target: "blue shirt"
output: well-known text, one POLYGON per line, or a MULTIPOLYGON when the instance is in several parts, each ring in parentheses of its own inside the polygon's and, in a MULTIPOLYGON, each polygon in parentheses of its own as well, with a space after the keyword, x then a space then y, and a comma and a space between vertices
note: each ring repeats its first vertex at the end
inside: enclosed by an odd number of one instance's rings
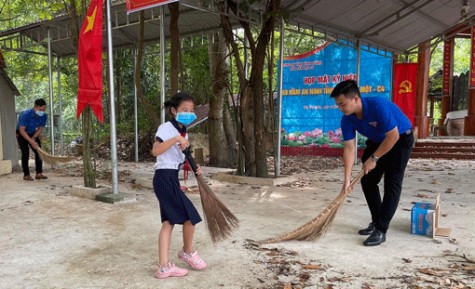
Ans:
POLYGON ((41 117, 36 114, 33 108, 29 109, 26 109, 20 113, 17 125, 16 130, 19 130, 20 126, 24 126, 27 134, 34 134, 39 127, 43 127, 46 125, 47 119, 47 115, 45 114, 41 117))
POLYGON ((392 102, 384 98, 378 97, 368 97, 366 98, 361 98, 362 104, 362 119, 358 119, 355 114, 344 116, 341 121, 341 127, 344 141, 354 139, 357 131, 371 140, 375 142, 382 142, 385 138, 385 133, 386 133, 397 127, 400 134, 401 134, 413 127, 410 121, 399 108, 392 102))

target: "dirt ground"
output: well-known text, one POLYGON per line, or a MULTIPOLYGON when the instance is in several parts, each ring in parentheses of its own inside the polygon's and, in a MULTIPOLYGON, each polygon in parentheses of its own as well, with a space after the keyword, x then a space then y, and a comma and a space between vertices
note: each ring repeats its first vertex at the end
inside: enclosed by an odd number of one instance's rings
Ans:
MULTIPOLYGON (((210 266, 203 272, 191 271, 187 277, 158 280, 153 277, 157 262, 157 237, 160 226, 160 216, 157 201, 152 189, 135 184, 138 175, 152 178, 153 164, 149 162, 143 163, 120 162, 120 192, 136 196, 136 202, 113 205, 72 196, 68 193, 72 185, 82 185, 81 163, 63 165, 55 169, 48 168, 45 173, 50 177, 44 181, 24 182, 20 171, 0 178, 0 288, 287 288, 475 288, 475 161, 410 160, 399 208, 393 220, 385 243, 375 247, 365 247, 361 244, 365 238, 356 233, 370 222, 369 213, 360 186, 353 191, 336 217, 330 231, 319 241, 299 242, 295 241, 257 247, 245 241, 249 239, 258 240, 279 235, 294 229, 318 215, 337 195, 341 187, 342 170, 339 166, 341 159, 303 158, 284 158, 282 172, 296 178, 290 183, 277 186, 259 186, 219 182, 209 177, 218 169, 204 167, 205 175, 212 189, 240 219, 240 226, 229 239, 217 244, 211 243, 204 221, 196 226, 195 247, 210 266), (414 202, 433 202, 438 193, 442 198, 440 226, 452 228, 451 237, 435 239, 425 236, 410 234, 410 210, 414 202)), ((181 246, 181 226, 174 229, 171 250, 171 259, 183 266, 175 257, 181 246)), ((110 176, 108 163, 99 163, 101 183, 107 184, 110 176)), ((195 186, 190 197, 201 213, 201 203, 195 186)))

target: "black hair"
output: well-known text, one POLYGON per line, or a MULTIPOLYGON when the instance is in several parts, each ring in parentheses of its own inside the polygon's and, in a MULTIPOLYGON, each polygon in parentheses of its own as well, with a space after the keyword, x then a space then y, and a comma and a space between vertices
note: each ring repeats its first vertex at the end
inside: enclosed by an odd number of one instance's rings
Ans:
POLYGON ((192 101, 194 105, 194 98, 190 95, 184 92, 178 92, 172 96, 170 100, 167 100, 164 104, 165 106, 171 114, 171 108, 175 108, 175 109, 180 106, 181 103, 185 101, 192 101))
POLYGON ((39 107, 44 106, 46 105, 46 101, 42 98, 38 99, 36 99, 34 103, 34 105, 39 107))
POLYGON ((331 93, 330 98, 335 98, 341 95, 342 94, 347 98, 353 99, 356 96, 361 97, 359 88, 358 87, 357 82, 354 80, 346 80, 341 82, 336 85, 331 93))

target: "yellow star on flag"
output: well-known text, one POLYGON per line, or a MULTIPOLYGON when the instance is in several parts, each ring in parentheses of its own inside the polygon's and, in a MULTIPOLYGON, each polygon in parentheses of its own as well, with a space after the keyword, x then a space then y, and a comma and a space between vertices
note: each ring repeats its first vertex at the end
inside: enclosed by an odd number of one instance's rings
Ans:
POLYGON ((92 30, 94 25, 97 10, 97 6, 96 6, 91 16, 87 16, 87 21, 88 21, 86 29, 85 28, 84 33, 88 33, 87 32, 92 30))

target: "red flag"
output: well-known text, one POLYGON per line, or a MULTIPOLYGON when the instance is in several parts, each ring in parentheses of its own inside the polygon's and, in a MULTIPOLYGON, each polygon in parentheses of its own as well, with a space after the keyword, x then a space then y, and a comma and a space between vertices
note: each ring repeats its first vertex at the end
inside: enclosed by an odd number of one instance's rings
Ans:
POLYGON ((417 63, 401 63, 395 65, 394 78, 394 86, 393 101, 402 111, 409 119, 414 126, 415 115, 416 95, 416 85, 418 65, 417 63))
POLYGON ((129 13, 137 11, 144 9, 151 8, 167 4, 173 2, 180 1, 178 0, 126 0, 126 4, 127 12, 129 13))
POLYGON ((102 71, 102 14, 103 0, 92 0, 84 21, 79 35, 78 56, 78 69, 79 81, 78 88, 77 117, 78 119, 83 109, 89 104, 101 123, 103 123, 102 104, 102 94, 103 90, 102 71))

